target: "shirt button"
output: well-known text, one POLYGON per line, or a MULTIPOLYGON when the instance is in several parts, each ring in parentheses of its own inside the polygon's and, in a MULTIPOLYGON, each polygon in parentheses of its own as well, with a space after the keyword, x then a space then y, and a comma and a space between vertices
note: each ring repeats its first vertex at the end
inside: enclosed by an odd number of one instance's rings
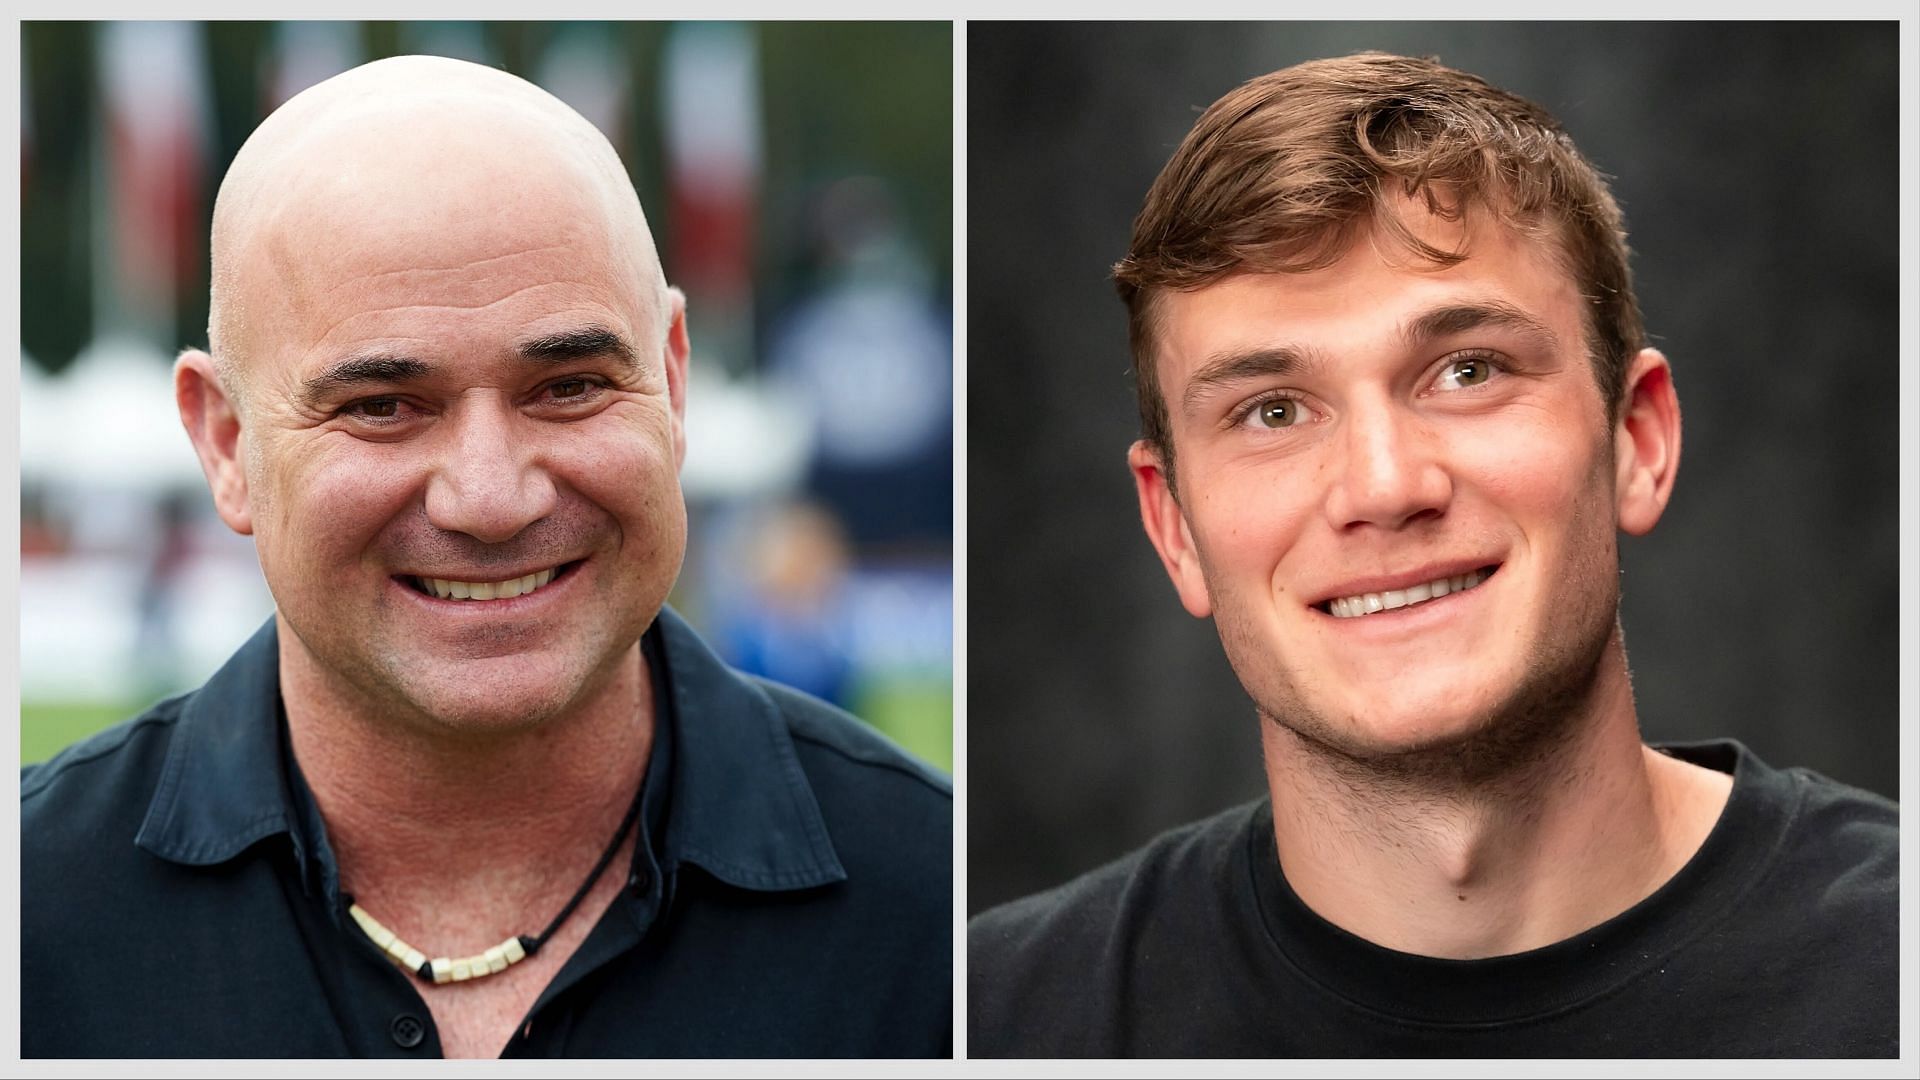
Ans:
POLYGON ((644 892, 648 887, 650 879, 648 872, 645 867, 635 867, 630 875, 629 883, 635 892, 644 892))
POLYGON ((426 1031, 425 1026, 420 1019, 410 1014, 400 1014, 393 1019, 390 1025, 390 1033, 394 1042, 402 1048, 411 1049, 420 1045, 424 1039, 426 1031))

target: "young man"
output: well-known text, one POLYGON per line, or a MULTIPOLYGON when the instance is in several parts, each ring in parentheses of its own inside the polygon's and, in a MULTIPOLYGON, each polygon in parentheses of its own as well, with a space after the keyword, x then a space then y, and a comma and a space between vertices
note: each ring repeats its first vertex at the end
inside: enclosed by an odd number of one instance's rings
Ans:
POLYGON ((1436 63, 1372 54, 1290 67, 1237 88, 1204 114, 1153 185, 1115 277, 1128 308, 1144 433, 1128 455, 1147 532, 1189 613, 1214 619, 1230 662, 1258 709, 1270 798, 1187 828, 1061 888, 982 914, 970 928, 970 1052, 979 1055, 1831 1056, 1896 1054, 1896 812, 1892 803, 1803 772, 1775 771, 1733 742, 1653 749, 1639 735, 1619 624, 1617 532, 1646 533, 1664 512, 1680 457, 1680 412, 1666 358, 1646 345, 1628 274, 1622 218, 1600 177, 1539 107, 1436 63))

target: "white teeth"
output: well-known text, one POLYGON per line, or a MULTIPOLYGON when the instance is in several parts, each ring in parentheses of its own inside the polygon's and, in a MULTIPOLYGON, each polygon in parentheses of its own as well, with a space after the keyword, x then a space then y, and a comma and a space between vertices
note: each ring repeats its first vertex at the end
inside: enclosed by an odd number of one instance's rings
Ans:
POLYGON ((530 593, 548 584, 556 573, 556 569, 546 569, 522 577, 496 582, 470 582, 431 578, 415 578, 427 591, 438 598, 481 601, 512 598, 530 593))
POLYGON ((1403 590, 1389 590, 1334 599, 1328 605, 1330 613, 1337 618, 1350 618, 1417 604, 1476 587, 1489 576, 1477 570, 1412 586, 1403 590))

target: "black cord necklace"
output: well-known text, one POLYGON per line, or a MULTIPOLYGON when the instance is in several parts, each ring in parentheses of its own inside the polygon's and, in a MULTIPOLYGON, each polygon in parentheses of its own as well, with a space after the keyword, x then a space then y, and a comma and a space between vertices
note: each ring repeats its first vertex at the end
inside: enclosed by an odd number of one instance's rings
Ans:
POLYGON ((405 943, 349 898, 349 913, 367 935, 396 965, 426 981, 438 984, 468 980, 498 973, 537 951, 568 918, 583 900, 614 857, 640 814, 644 782, 607 849, 603 852, 585 881, 550 924, 538 935, 517 935, 476 955, 457 959, 442 957, 429 960, 421 951, 405 943))

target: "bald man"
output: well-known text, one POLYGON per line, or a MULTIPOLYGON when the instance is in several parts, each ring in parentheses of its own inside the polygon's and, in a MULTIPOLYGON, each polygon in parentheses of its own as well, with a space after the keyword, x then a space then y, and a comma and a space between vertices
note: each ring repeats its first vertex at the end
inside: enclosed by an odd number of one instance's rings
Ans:
POLYGON ((22 1049, 27 1056, 934 1056, 950 1051, 951 785, 842 712, 727 669, 664 604, 686 549, 686 514, 679 485, 689 345, 684 297, 667 285, 627 171, 595 128, 550 95, 508 74, 456 61, 409 56, 367 64, 302 93, 262 123, 234 160, 215 203, 210 349, 185 351, 174 370, 179 410, 225 524, 254 539, 276 614, 207 684, 27 770, 23 779, 22 1049))

